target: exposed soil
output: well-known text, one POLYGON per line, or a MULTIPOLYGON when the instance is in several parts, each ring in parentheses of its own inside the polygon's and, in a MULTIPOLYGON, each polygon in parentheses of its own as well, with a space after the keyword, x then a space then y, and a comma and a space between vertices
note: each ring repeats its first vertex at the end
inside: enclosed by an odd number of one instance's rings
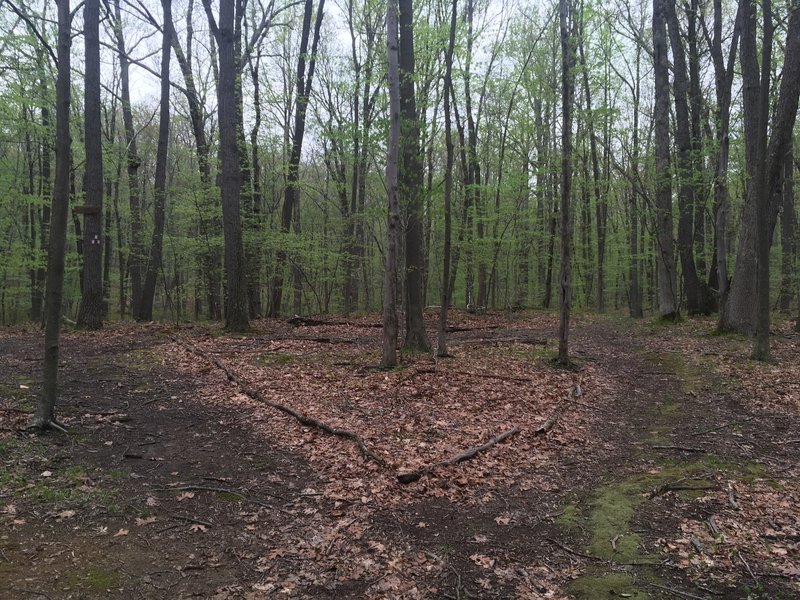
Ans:
POLYGON ((111 326, 103 333, 70 332, 63 337, 59 417, 70 432, 35 435, 21 431, 39 393, 40 332, 7 329, 0 339, 0 598, 581 598, 796 598, 800 593, 800 494, 796 424, 800 405, 795 362, 798 338, 781 329, 774 338, 776 363, 763 367, 748 361, 747 339, 709 336, 710 323, 694 322, 669 327, 578 315, 571 347, 580 372, 553 369, 551 351, 541 343, 556 334, 553 314, 474 316, 456 313, 451 337, 454 360, 404 356, 401 370, 377 372, 380 332, 366 316, 349 324, 300 326, 264 321, 248 336, 228 336, 210 327, 111 326), (249 398, 224 372, 174 340, 224 364, 263 397, 360 436, 385 465, 368 461, 350 440, 331 436, 249 398), (458 465, 434 469, 415 483, 400 485, 396 475, 433 464, 513 427, 522 432, 458 465), (551 432, 536 436, 534 430, 561 408, 565 409, 551 432), (583 395, 570 395, 577 382, 583 395))

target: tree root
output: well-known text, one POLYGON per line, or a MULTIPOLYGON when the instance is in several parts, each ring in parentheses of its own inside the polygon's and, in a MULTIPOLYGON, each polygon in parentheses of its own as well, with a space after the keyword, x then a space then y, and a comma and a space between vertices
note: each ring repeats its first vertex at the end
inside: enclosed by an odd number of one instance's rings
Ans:
POLYGON ((520 432, 520 428, 516 426, 511 429, 492 438, 484 444, 470 448, 451 457, 445 460, 422 468, 416 471, 397 475, 398 481, 403 484, 407 484, 417 481, 437 467, 450 466, 472 458, 481 452, 486 450, 512 436, 520 432))
POLYGON ((337 428, 302 413, 288 406, 269 400, 245 382, 236 377, 232 370, 219 360, 209 355, 189 344, 171 335, 173 341, 191 353, 200 357, 222 370, 230 381, 236 384, 242 392, 252 399, 291 416, 304 425, 314 427, 332 435, 350 440, 357 445, 365 459, 370 460, 383 467, 387 466, 384 460, 371 451, 359 435, 351 431, 337 428))

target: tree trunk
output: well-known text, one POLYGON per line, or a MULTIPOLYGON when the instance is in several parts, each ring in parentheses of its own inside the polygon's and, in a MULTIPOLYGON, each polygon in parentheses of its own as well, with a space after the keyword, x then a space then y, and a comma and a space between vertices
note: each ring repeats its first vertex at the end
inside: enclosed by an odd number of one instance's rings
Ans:
POLYGON ((446 161, 444 177, 444 234, 443 265, 439 321, 436 356, 441 357, 448 356, 446 331, 448 310, 451 299, 449 283, 451 262, 451 212, 453 181, 454 149, 452 134, 450 96, 452 85, 452 68, 457 18, 457 0, 452 0, 452 6, 447 50, 445 56, 444 95, 444 123, 446 154, 446 161))
MULTIPOLYGON (((292 227, 294 210, 299 202, 299 168, 306 122, 306 115, 316 62, 316 56, 323 16, 324 0, 320 0, 317 12, 312 46, 310 56, 308 52, 308 45, 311 29, 311 20, 313 13, 313 0, 305 0, 305 7, 300 49, 298 57, 296 80, 295 118, 283 205, 281 213, 281 231, 287 235, 292 227), (308 71, 306 80, 306 63, 308 59, 308 71)), ((287 252, 280 247, 276 254, 275 269, 272 285, 272 299, 269 310, 269 317, 276 318, 280 315, 283 289, 283 273, 287 260, 287 252)))
POLYGON ((131 283, 131 313, 137 320, 140 313, 142 293, 142 280, 144 265, 144 249, 142 215, 138 170, 141 164, 137 149, 136 133, 134 129, 130 95, 129 66, 121 16, 120 0, 114 0, 115 12, 115 34, 120 64, 121 102, 125 134, 131 229, 130 251, 128 259, 128 270, 131 283))
POLYGON ((783 183, 782 187, 781 230, 782 253, 781 282, 778 304, 779 309, 783 314, 788 314, 791 302, 796 292, 795 288, 796 272, 795 268, 796 246, 795 232, 796 226, 794 199, 794 164, 793 153, 790 149, 786 156, 784 164, 783 183))
POLYGON ((237 137, 237 125, 235 81, 237 76, 238 61, 234 51, 234 0, 219 0, 219 26, 215 33, 219 55, 218 118, 219 122, 221 166, 220 181, 224 239, 224 262, 227 287, 225 301, 225 328, 231 331, 245 331, 249 328, 242 236, 242 227, 240 210, 241 178, 241 167, 237 137))
POLYGON ((164 16, 161 69, 161 89, 160 110, 154 188, 154 227, 149 258, 142 295, 139 320, 150 322, 153 318, 153 309, 157 280, 162 271, 163 239, 165 220, 168 148, 170 127, 170 84, 169 73, 172 41, 172 27, 171 0, 162 0, 164 16))
POLYGON ((560 309, 558 361, 562 366, 570 364, 568 345, 571 298, 571 227, 570 212, 572 169, 572 114, 574 94, 574 75, 573 71, 574 53, 572 36, 570 31, 573 8, 568 0, 559 0, 559 15, 562 67, 561 71, 562 113, 561 183, 561 216, 561 264, 559 300, 560 309))
POLYGON ((382 358, 381 367, 385 369, 393 368, 397 363, 397 352, 396 348, 398 333, 397 302, 397 258, 399 238, 399 221, 400 211, 398 195, 398 167, 401 123, 400 114, 399 48, 398 35, 398 22, 399 6, 398 0, 387 0, 387 59, 388 67, 387 74, 389 93, 389 137, 387 146, 386 183, 388 195, 387 240, 385 258, 385 269, 383 315, 382 358))
POLYGON ((656 227, 657 237, 658 312, 661 319, 674 319, 678 317, 677 300, 677 287, 673 243, 672 192, 670 166, 669 127, 669 88, 666 31, 667 11, 666 4, 671 0, 654 0, 653 13, 653 35, 655 90, 654 125, 655 147, 656 227))
POLYGON ((64 277, 66 234, 68 215, 71 158, 70 109, 71 96, 70 81, 71 18, 69 0, 57 0, 58 14, 58 44, 57 48, 58 64, 56 87, 56 170, 51 213, 52 219, 49 243, 45 300, 45 343, 42 375, 43 379, 42 393, 31 426, 44 429, 58 426, 54 415, 58 392, 59 341, 64 277))
POLYGON ((104 310, 102 279, 103 240, 102 231, 103 207, 103 168, 100 85, 100 49, 99 32, 100 0, 85 0, 84 11, 85 68, 84 91, 86 173, 84 228, 83 278, 82 295, 77 320, 78 327, 92 330, 101 329, 104 310))
POLYGON ((424 293, 424 266, 425 250, 424 243, 422 181, 423 169, 420 157, 420 129, 416 107, 414 77, 415 71, 412 0, 399 0, 399 59, 401 134, 401 161, 398 184, 398 193, 406 203, 407 218, 405 234, 406 323, 405 350, 413 352, 430 352, 423 316, 425 302, 424 293))
POLYGON ((675 107, 675 140, 677 148, 677 171, 679 186, 679 194, 678 250, 681 262, 684 287, 687 303, 687 311, 691 316, 705 311, 701 307, 701 290, 694 257, 694 217, 697 194, 697 184, 692 155, 693 145, 688 99, 689 86, 686 57, 674 0, 668 0, 662 4, 665 9, 674 65, 673 91, 675 107))

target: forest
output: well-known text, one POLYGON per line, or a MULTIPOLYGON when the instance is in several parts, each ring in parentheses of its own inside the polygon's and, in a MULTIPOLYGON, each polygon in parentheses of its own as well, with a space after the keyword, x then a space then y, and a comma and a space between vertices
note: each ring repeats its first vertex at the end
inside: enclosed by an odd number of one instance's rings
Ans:
POLYGON ((800 95, 800 2, 794 0, 57 0, 0 0, 0 524, 0 596, 15 598, 518 598, 527 599, 796 598, 800 592, 800 362, 800 268, 793 145, 800 95))

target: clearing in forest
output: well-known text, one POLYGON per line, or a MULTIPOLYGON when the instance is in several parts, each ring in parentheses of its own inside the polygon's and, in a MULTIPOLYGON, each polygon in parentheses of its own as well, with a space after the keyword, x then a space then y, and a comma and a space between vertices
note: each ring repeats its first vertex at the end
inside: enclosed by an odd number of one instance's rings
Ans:
POLYGON ((551 366, 557 318, 549 313, 474 315, 454 313, 449 359, 405 355, 398 370, 379 371, 380 330, 374 316, 339 323, 260 321, 249 335, 227 335, 211 326, 114 325, 102 332, 65 334, 59 412, 70 433, 35 436, 19 432, 38 395, 41 333, 17 328, 0 333, 0 596, 6 598, 583 598, 793 598, 800 594, 800 442, 793 427, 800 409, 800 368, 796 360, 799 337, 782 327, 774 336, 774 364, 750 362, 748 339, 710 335, 712 323, 697 320, 669 327, 587 315, 577 316, 572 349, 578 368, 568 372, 551 366))

